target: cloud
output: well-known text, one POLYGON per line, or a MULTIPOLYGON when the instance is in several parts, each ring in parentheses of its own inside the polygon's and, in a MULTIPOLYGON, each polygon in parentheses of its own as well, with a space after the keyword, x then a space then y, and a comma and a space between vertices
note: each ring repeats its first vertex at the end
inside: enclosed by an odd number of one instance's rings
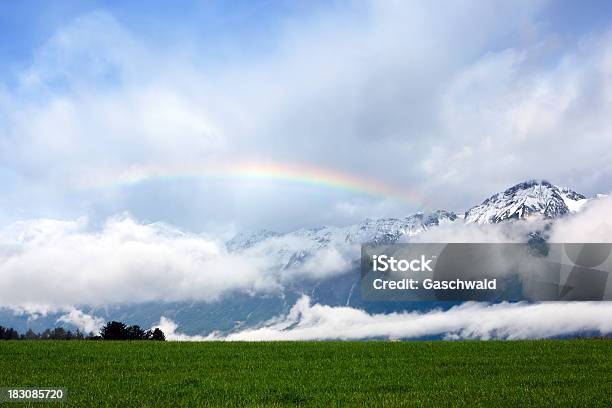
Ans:
MULTIPOLYGON (((0 306, 42 314, 79 305, 93 306, 161 301, 198 301, 213 302, 237 292, 258 295, 281 293, 285 287, 306 282, 318 282, 347 273, 358 267, 360 235, 351 229, 328 227, 322 230, 299 230, 288 234, 266 236, 247 245, 238 243, 227 250, 223 240, 210 235, 193 234, 165 223, 140 223, 127 216, 118 216, 107 220, 99 226, 83 218, 75 220, 41 219, 17 222, 0 230, 0 275, 4 279, 0 291, 0 306)), ((608 223, 612 197, 593 199, 580 211, 562 218, 549 225, 549 221, 536 218, 523 221, 486 225, 466 224, 460 221, 439 225, 410 238, 410 242, 525 242, 530 232, 545 231, 551 242, 612 242, 612 225, 608 223)), ((521 270, 528 271, 526 264, 520 262, 521 270)))
POLYGON ((460 220, 452 223, 443 223, 435 228, 431 228, 413 237, 409 237, 409 242, 434 243, 515 243, 526 242, 529 238, 529 234, 537 231, 542 232, 549 242, 555 243, 612 242, 612 224, 610 217, 612 210, 612 197, 605 195, 600 195, 595 198, 587 200, 578 211, 570 213, 553 221, 543 218, 537 214, 532 215, 528 218, 518 221, 510 220, 495 224, 487 224, 465 223, 460 220))
POLYGON ((553 226, 550 235, 550 242, 578 242, 612 243, 612 220, 609 215, 612 214, 612 197, 608 196, 589 201, 581 211, 559 220, 553 226))
POLYGON ((610 132, 610 122, 606 119, 611 113, 610 95, 612 81, 610 76, 611 30, 574 41, 563 41, 556 37, 544 37, 523 48, 514 47, 488 53, 456 73, 443 94, 439 111, 445 134, 440 143, 436 142, 423 162, 423 169, 438 183, 460 184, 473 191, 485 189, 494 192, 507 186, 510 180, 525 180, 537 176, 590 193, 609 191, 610 167, 608 154, 597 154, 596 150, 603 148, 608 152, 610 140, 600 136, 610 132), (495 177, 482 176, 495 173, 495 177))
MULTIPOLYGON (((344 340, 357 340, 373 338, 405 339, 432 336, 442 336, 446 339, 521 339, 544 338, 588 332, 604 335, 612 333, 612 302, 541 303, 537 304, 515 303, 488 304, 482 303, 465 303, 447 310, 434 310, 426 312, 409 312, 385 314, 372 314, 349 307, 335 307, 317 304, 311 305, 308 297, 304 296, 295 304, 287 315, 279 316, 258 328, 248 329, 224 335, 218 333, 196 339, 203 340, 251 341, 344 340)), ((176 333, 176 325, 164 321, 174 339, 185 340, 189 338, 176 333)))
POLYGON ((528 238, 528 233, 534 231, 541 229, 544 225, 544 220, 534 216, 519 222, 508 221, 503 223, 481 225, 473 223, 465 223, 460 219, 452 223, 445 223, 433 228, 424 231, 419 235, 410 238, 410 242, 431 243, 500 243, 525 242, 528 238))
POLYGON ((305 226, 354 222, 365 216, 404 215, 418 206, 462 208, 524 178, 543 177, 587 192, 609 190, 608 140, 600 135, 609 134, 609 33, 598 33, 592 38, 557 39, 555 29, 539 23, 545 2, 498 2, 492 5, 462 0, 442 9, 430 4, 375 1, 321 9, 307 17, 278 23, 267 49, 212 61, 205 49, 156 44, 132 26, 125 26, 109 12, 101 11, 83 15, 58 30, 37 51, 17 83, 0 85, 0 155, 3 165, 25 179, 20 185, 45 187, 30 201, 18 186, 7 192, 7 207, 25 207, 33 218, 49 212, 52 205, 74 217, 85 213, 100 220, 127 209, 139 219, 163 220, 193 231, 203 230, 207 223, 236 223, 239 227, 293 229, 305 226), (250 183, 239 180, 187 180, 173 177, 129 187, 111 184, 88 189, 74 188, 101 179, 105 180, 139 166, 173 167, 215 162, 232 163, 247 159, 305 163, 381 180, 416 192, 420 202, 404 203, 276 183, 250 183), (557 157, 572 157, 570 165, 557 157))
MULTIPOLYGON (((282 292, 285 287, 306 282, 322 281, 355 270, 358 266, 360 240, 369 238, 360 236, 358 230, 328 227, 322 230, 299 230, 288 234, 263 236, 247 245, 238 242, 228 250, 223 240, 215 236, 193 234, 165 223, 140 223, 127 216, 117 216, 97 225, 84 218, 73 220, 39 219, 14 223, 0 230, 0 275, 4 279, 0 291, 0 305, 39 314, 80 305, 93 306, 161 301, 217 301, 236 292, 258 295, 282 292)), ((612 242, 612 225, 607 220, 611 210, 612 197, 592 199, 581 211, 551 222, 536 217, 528 220, 487 225, 466 224, 460 221, 440 225, 410 237, 410 242, 525 242, 530 232, 545 231, 550 242, 612 242)), ((528 271, 525 263, 519 269, 528 271)))
POLYGON ((165 79, 164 70, 173 71, 168 61, 161 66, 162 60, 155 57, 149 45, 120 25, 112 15, 102 12, 95 12, 78 18, 55 34, 36 52, 32 65, 22 74, 18 87, 0 100, 0 111, 6 119, 1 138, 2 146, 10 150, 2 150, 4 163, 36 180, 42 179, 65 188, 79 186, 86 180, 140 163, 192 161, 205 158, 212 151, 216 151, 222 143, 207 116, 206 110, 193 92, 189 92, 176 81, 165 79), (151 65, 157 66, 158 72, 151 72, 151 65))
POLYGON ((234 292, 261 294, 279 292, 285 283, 297 280, 323 279, 346 271, 348 266, 347 255, 338 248, 318 248, 308 237, 289 236, 271 240, 253 249, 241 252, 228 252, 223 243, 201 235, 192 234, 163 223, 141 224, 125 216, 108 219, 98 230, 85 219, 70 221, 43 219, 15 223, 0 231, 0 275, 3 283, 0 287, 0 306, 42 311, 52 308, 69 307, 73 305, 101 305, 135 303, 154 301, 215 301, 234 292))
POLYGON ((81 310, 76 309, 72 309, 70 312, 61 316, 57 319, 57 323, 58 322, 70 324, 76 327, 83 333, 93 333, 97 334, 102 326, 105 324, 104 319, 98 318, 98 317, 83 313, 81 310))
POLYGON ((183 333, 177 332, 178 326, 175 322, 168 318, 162 316, 159 323, 151 328, 151 330, 158 328, 162 330, 167 340, 174 341, 204 341, 214 339, 210 336, 188 335, 183 333))

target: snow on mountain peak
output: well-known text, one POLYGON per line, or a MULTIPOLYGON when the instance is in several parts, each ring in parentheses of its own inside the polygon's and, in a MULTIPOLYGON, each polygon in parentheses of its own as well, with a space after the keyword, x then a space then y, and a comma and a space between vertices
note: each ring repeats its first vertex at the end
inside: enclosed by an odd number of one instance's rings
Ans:
POLYGON ((337 269, 344 269, 354 261, 355 254, 359 253, 359 245, 366 243, 386 244, 408 239, 430 228, 441 224, 454 222, 458 217, 455 213, 440 210, 429 213, 421 212, 402 218, 367 219, 360 223, 344 227, 326 226, 308 229, 301 229, 283 234, 274 233, 269 231, 259 231, 253 234, 240 234, 225 244, 228 252, 245 254, 255 259, 265 259, 268 267, 275 269, 282 275, 292 276, 293 271, 309 271, 310 275, 315 270, 321 270, 326 265, 331 265, 337 269))
POLYGON ((226 246, 229 251, 231 251, 250 248, 260 242, 268 239, 274 237, 281 235, 277 232, 266 230, 260 230, 253 233, 240 233, 238 234, 226 243, 226 246))
POLYGON ((584 196, 570 189, 557 186, 543 180, 530 180, 516 185, 487 199, 483 203, 468 210, 465 215, 465 222, 482 224, 493 223, 513 219, 524 219, 532 215, 538 214, 546 218, 556 218, 571 212, 578 211, 587 200, 584 196))
POLYGON ((378 219, 376 220, 368 219, 360 224, 352 226, 346 228, 346 241, 353 243, 391 243, 396 241, 402 237, 408 237, 416 235, 429 228, 445 222, 452 222, 457 219, 457 215, 451 212, 440 210, 429 213, 419 212, 410 216, 400 219, 392 218, 378 219))
POLYGON ((438 210, 430 213, 416 212, 418 213, 402 218, 367 219, 360 223, 343 227, 326 226, 309 229, 302 229, 284 234, 263 230, 250 234, 239 234, 225 244, 230 252, 246 250, 265 242, 275 241, 282 242, 289 240, 308 240, 316 247, 323 247, 330 243, 343 244, 384 243, 392 243, 405 236, 414 236, 431 227, 455 221, 458 217, 455 213, 442 210, 438 210))
POLYGON ((274 260, 273 264, 280 270, 303 265, 321 255, 354 254, 355 248, 364 243, 383 244, 408 241, 413 237, 439 225, 457 222, 485 224, 510 220, 525 219, 532 215, 539 215, 545 218, 557 218, 569 213, 578 211, 588 200, 582 195, 570 189, 557 186, 542 180, 532 180, 517 184, 500 193, 494 195, 469 210, 463 215, 458 215, 452 212, 440 210, 429 213, 418 212, 412 215, 402 218, 367 219, 360 223, 344 227, 328 226, 298 230, 282 234, 266 231, 259 231, 253 234, 240 234, 226 243, 228 251, 247 253, 254 256, 261 255, 274 260))

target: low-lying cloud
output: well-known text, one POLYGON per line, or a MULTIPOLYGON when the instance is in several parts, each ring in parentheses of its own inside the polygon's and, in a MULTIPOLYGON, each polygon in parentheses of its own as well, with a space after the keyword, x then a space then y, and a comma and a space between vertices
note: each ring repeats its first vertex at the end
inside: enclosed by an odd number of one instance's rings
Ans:
MULTIPOLYGON (((102 226, 97 227, 85 219, 65 220, 40 219, 14 223, 0 231, 0 306, 31 313, 44 313, 48 311, 69 311, 81 305, 97 306, 141 303, 153 301, 196 301, 213 302, 237 292, 256 295, 281 294, 286 285, 325 280, 354 270, 359 258, 359 242, 348 240, 346 230, 333 227, 326 228, 323 238, 314 231, 304 230, 289 234, 268 236, 250 245, 228 250, 222 239, 207 235, 192 234, 163 223, 141 223, 127 216, 109 218, 102 226)), ((524 242, 528 232, 548 228, 549 242, 612 242, 612 225, 607 220, 612 208, 612 197, 590 201, 581 212, 556 220, 549 226, 550 220, 511 222, 495 225, 467 225, 460 221, 430 229, 409 239, 413 242, 524 242)))
POLYGON ((159 323, 151 328, 152 330, 158 328, 163 331, 165 335, 167 340, 176 341, 198 341, 215 340, 214 336, 190 335, 185 334, 178 331, 177 332, 178 326, 175 322, 168 318, 161 316, 159 323))
POLYGON ((612 214, 612 197, 608 196, 588 202, 583 210, 570 217, 563 218, 555 222, 552 228, 550 242, 592 242, 596 243, 605 242, 612 242, 612 220, 609 215, 612 214))
POLYGON ((320 279, 345 271, 350 262, 338 248, 310 248, 313 242, 295 237, 279 237, 255 250, 244 252, 228 252, 223 242, 200 235, 188 233, 162 223, 142 224, 126 216, 109 219, 98 231, 84 219, 72 221, 48 220, 34 220, 16 223, 0 231, 0 274, 2 281, 0 288, 0 306, 23 308, 32 312, 43 312, 49 308, 64 309, 73 305, 101 305, 135 303, 154 301, 215 301, 235 291, 246 293, 261 294, 280 291, 284 283, 291 279, 320 279), (290 262, 293 251, 312 249, 308 257, 290 262))
POLYGON ((214 333, 208 336, 189 337, 176 331, 178 326, 164 317, 159 325, 167 330, 166 335, 170 340, 273 341, 326 340, 357 340, 375 338, 400 339, 422 338, 428 336, 441 336, 446 339, 522 339, 545 338, 582 333, 593 333, 604 335, 612 333, 612 302, 602 302, 542 303, 538 304, 516 303, 487 304, 481 303, 465 303, 447 310, 435 310, 427 312, 410 312, 383 314, 370 314, 362 310, 349 307, 335 307, 310 303, 308 296, 303 296, 293 307, 288 314, 277 317, 258 328, 248 329, 225 335, 214 333))
MULTIPOLYGON (((416 339, 426 337, 440 337, 446 340, 477 339, 482 340, 505 339, 509 340, 549 338, 583 333, 593 335, 608 335, 612 333, 612 302, 555 302, 534 304, 522 303, 509 303, 493 304, 470 302, 445 310, 438 309, 426 312, 409 312, 382 314, 371 314, 359 309, 348 307, 336 307, 311 303, 309 296, 302 296, 287 314, 278 316, 258 326, 226 334, 215 332, 199 335, 190 335, 181 332, 178 324, 171 319, 164 316, 151 329, 160 328, 169 341, 297 341, 320 340, 360 340, 376 338, 391 339, 416 339)), ((104 323, 104 319, 84 313, 76 308, 60 317, 56 322, 70 324, 85 333, 97 333, 104 323)))
POLYGON ((76 309, 72 309, 67 313, 61 316, 57 319, 57 323, 65 323, 71 325, 75 327, 83 333, 92 333, 97 334, 101 328, 104 324, 104 319, 94 316, 85 313, 80 310, 76 309))

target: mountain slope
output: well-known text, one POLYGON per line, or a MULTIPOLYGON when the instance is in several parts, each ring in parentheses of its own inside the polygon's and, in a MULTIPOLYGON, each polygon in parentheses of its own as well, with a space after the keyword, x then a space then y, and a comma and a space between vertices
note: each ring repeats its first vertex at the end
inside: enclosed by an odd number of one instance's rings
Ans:
POLYGON ((465 222, 482 224, 495 223, 515 219, 524 219, 537 214, 545 218, 557 218, 569 213, 577 211, 587 201, 586 197, 572 190, 554 185, 546 181, 531 180, 526 182, 520 183, 500 193, 494 195, 487 199, 483 203, 468 210, 465 214, 465 222))
POLYGON ((288 249, 288 242, 295 241, 305 244, 311 249, 316 249, 332 244, 392 243, 397 241, 403 237, 408 237, 416 235, 428 229, 444 223, 453 222, 459 218, 455 213, 442 210, 438 210, 430 213, 424 213, 420 212, 400 219, 396 218, 366 219, 362 223, 344 227, 326 226, 310 229, 302 229, 284 234, 267 231, 259 231, 253 234, 239 234, 226 244, 228 251, 233 252, 241 252, 265 244, 278 244, 288 249))

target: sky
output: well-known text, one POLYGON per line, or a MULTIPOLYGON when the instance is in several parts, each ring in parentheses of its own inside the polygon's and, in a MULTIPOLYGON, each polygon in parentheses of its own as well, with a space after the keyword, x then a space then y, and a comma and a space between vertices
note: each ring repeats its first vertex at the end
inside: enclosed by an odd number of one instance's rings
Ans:
MULTIPOLYGON (((104 319, 82 313, 78 307, 161 301, 215 302, 235 293, 277 294, 296 279, 317 281, 346 273, 359 249, 347 243, 309 248, 308 232, 280 236, 241 254, 228 251, 224 243, 238 233, 264 229, 285 232, 324 225, 343 226, 378 217, 402 217, 436 208, 463 212, 493 194, 527 179, 545 179, 589 196, 612 191, 612 3, 607 1, 552 1, 542 0, 422 2, 390 0, 322 1, 18 1, 0 0, 0 277, 0 306, 33 316, 54 312, 66 313, 59 319, 90 331, 99 327, 104 319), (294 269, 282 267, 275 255, 312 249, 312 255, 294 269)), ((443 312, 372 315, 356 309, 313 304, 304 296, 289 313, 264 327, 244 330, 227 339, 300 339, 384 337, 414 337, 444 333, 449 338, 523 338, 557 336, 583 330, 611 332, 608 303, 465 305, 443 312)), ((612 198, 601 198, 570 218, 557 221, 550 232, 552 242, 612 240, 612 198)), ((423 242, 449 241, 449 236, 476 243, 509 239, 494 227, 471 229, 460 223, 433 229, 419 236, 423 242)), ((159 324, 176 339, 187 339, 174 322, 162 317, 159 324)))
POLYGON ((539 1, 453 2, 442 7, 431 2, 367 1, 272 1, 192 2, 44 1, 1 2, 0 13, 0 226, 40 219, 77 223, 84 218, 93 229, 121 216, 143 223, 162 222, 191 233, 231 237, 235 232, 268 229, 284 232, 300 228, 357 223, 368 217, 406 216, 418 210, 447 209, 461 212, 523 179, 542 178, 588 195, 612 191, 612 5, 608 2, 539 1))

